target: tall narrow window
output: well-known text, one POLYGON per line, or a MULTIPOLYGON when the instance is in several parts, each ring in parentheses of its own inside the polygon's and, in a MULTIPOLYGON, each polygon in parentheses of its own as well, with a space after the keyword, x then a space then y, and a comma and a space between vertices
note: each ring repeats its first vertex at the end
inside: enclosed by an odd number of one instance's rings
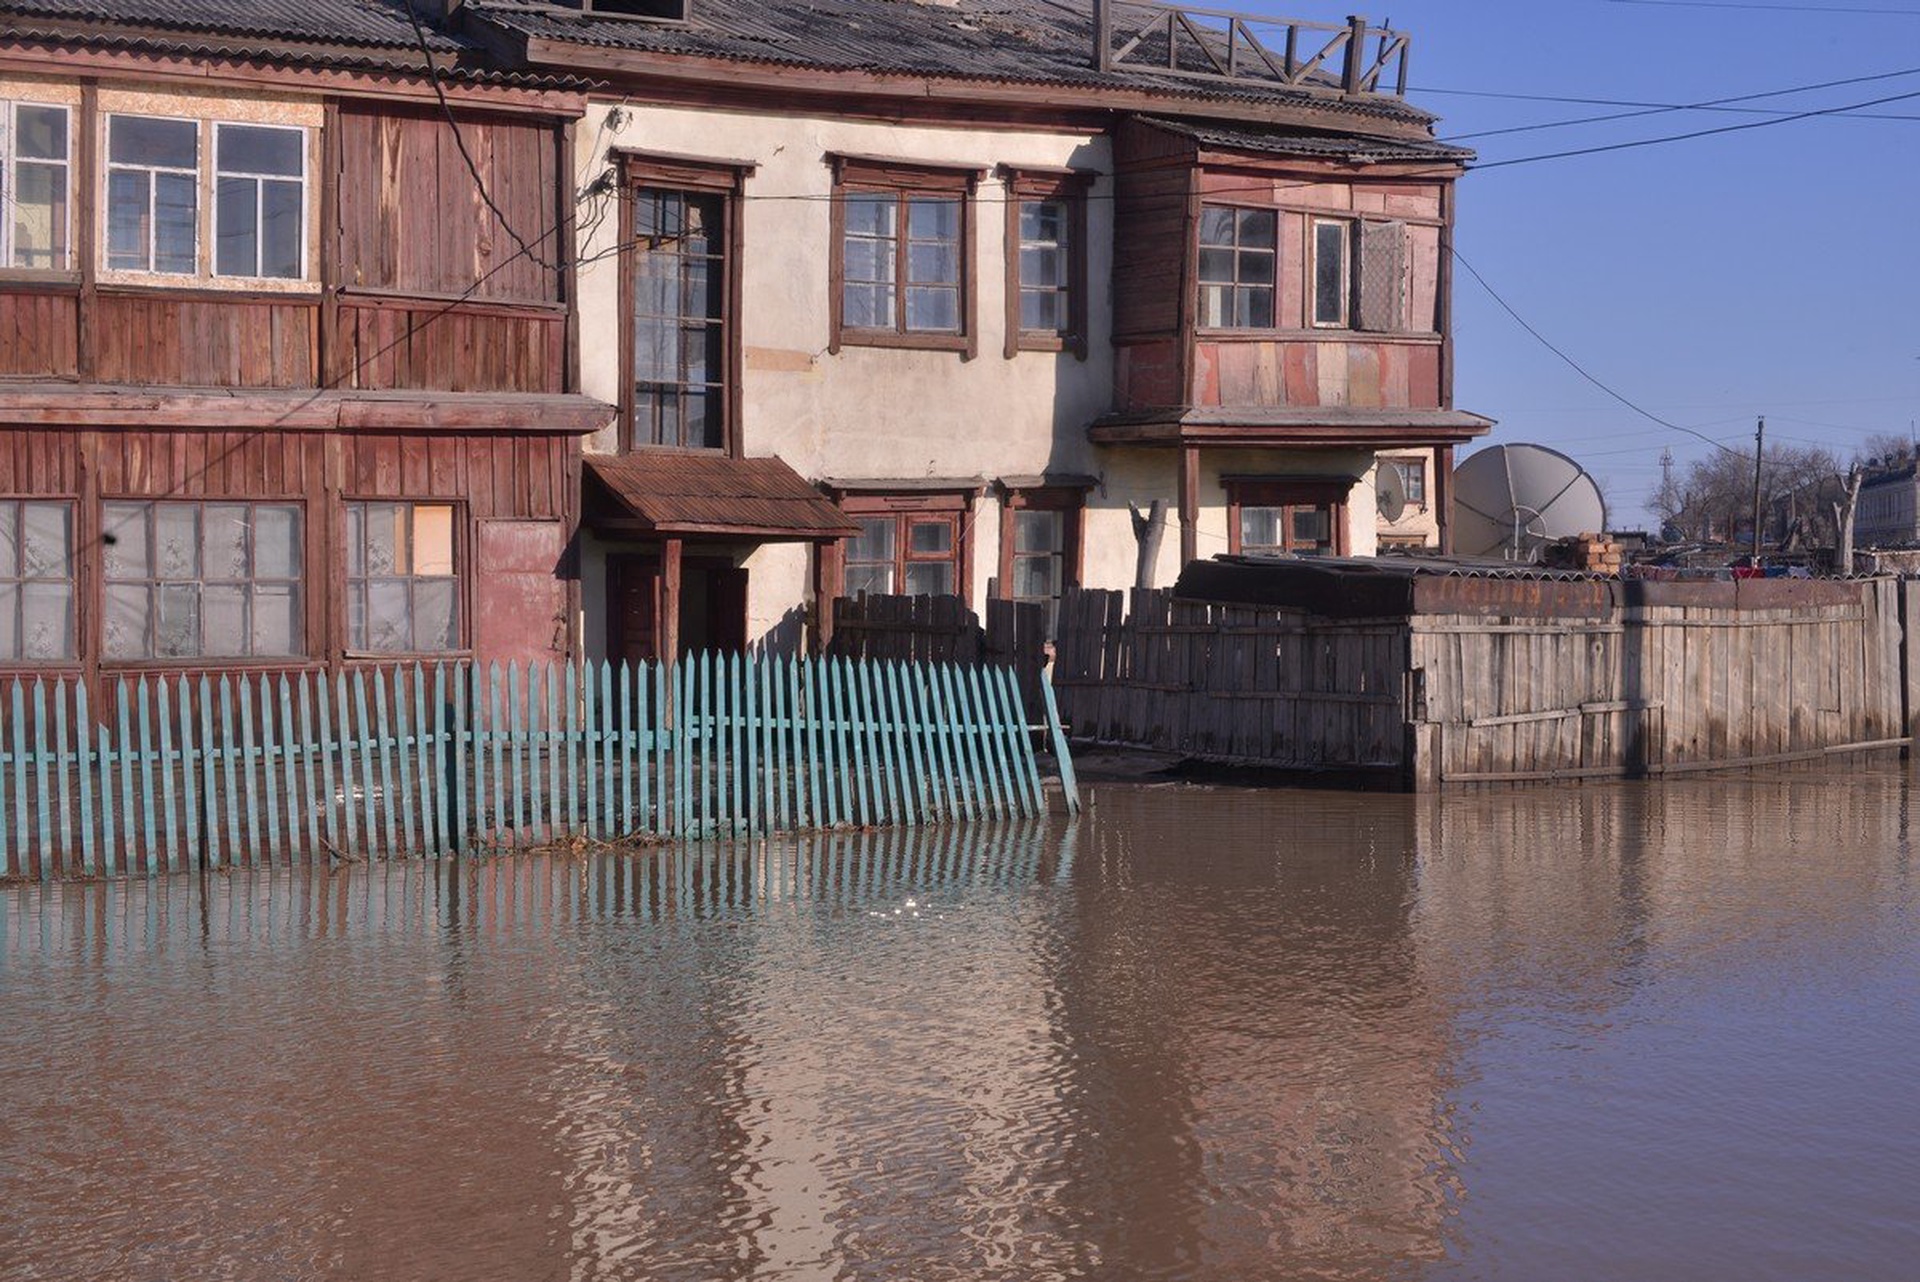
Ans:
POLYGON ((835 351, 842 343, 972 350, 971 238, 969 208, 976 172, 914 166, 898 167, 839 157, 834 205, 835 326, 831 345, 835 351))
POLYGON ((113 114, 107 121, 107 265, 115 270, 192 275, 197 271, 199 163, 199 127, 196 121, 113 114))
POLYGON ((298 279, 304 275, 304 228, 303 224, 306 136, 302 129, 221 123, 215 129, 214 274, 224 276, 298 279))
POLYGON ((285 657, 304 653, 301 508, 288 504, 118 502, 104 504, 105 560, 105 656, 110 659, 161 659, 202 657, 285 657))
POLYGON ((1312 226, 1313 324, 1318 327, 1344 328, 1348 326, 1353 259, 1350 243, 1350 225, 1343 220, 1314 220, 1312 226))
POLYGON ((1086 190, 1093 177, 1087 173, 1025 170, 1003 166, 1008 197, 1006 290, 1008 299, 1006 353, 1010 357, 1020 350, 1071 350, 1084 358, 1086 329, 1086 190))
POLYGON ((997 596, 1043 606, 1047 636, 1054 636, 1059 605, 1064 589, 1079 582, 1086 483, 1070 484, 1044 478, 1002 479, 1003 498, 1001 504, 999 584, 997 596))
POLYGON ((422 653, 460 649, 459 582, 456 561, 455 508, 447 503, 353 502, 347 504, 347 601, 349 650, 372 653, 422 653))
POLYGON ((0 663, 59 661, 75 657, 72 509, 68 502, 0 501, 0 663))
POLYGON ((0 205, 4 205, 5 217, 0 220, 0 263, 19 269, 60 270, 68 268, 71 230, 70 201, 70 119, 68 107, 24 103, 0 104, 0 205))
POLYGON ((726 446, 728 321, 727 200, 723 194, 640 187, 634 192, 634 237, 632 275, 633 340, 632 351, 633 399, 631 444, 715 448, 726 446))
POLYGON ((1270 328, 1274 325, 1276 271, 1277 211, 1204 205, 1200 218, 1199 248, 1200 325, 1210 328, 1270 328))

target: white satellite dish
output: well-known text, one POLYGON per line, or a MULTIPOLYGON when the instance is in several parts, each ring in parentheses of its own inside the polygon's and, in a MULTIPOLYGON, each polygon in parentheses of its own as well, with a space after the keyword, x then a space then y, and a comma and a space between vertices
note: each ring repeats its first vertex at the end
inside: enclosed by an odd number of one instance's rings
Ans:
POLYGON ((1389 523, 1398 521, 1404 513, 1408 502, 1404 478, 1398 465, 1391 459, 1377 457, 1375 471, 1377 511, 1381 519, 1389 523))
POLYGON ((1601 533, 1607 528, 1605 504, 1597 483, 1576 461, 1559 452, 1537 444, 1497 445, 1471 455, 1455 469, 1453 542, 1456 552, 1470 556, 1503 556, 1511 560, 1534 561, 1544 543, 1584 533, 1601 533))

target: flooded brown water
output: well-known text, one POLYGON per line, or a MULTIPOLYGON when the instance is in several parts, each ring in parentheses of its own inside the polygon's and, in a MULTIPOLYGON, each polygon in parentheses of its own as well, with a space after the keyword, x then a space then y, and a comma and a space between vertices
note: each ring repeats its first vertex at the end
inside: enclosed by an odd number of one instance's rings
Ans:
POLYGON ((0 890, 0 1276, 9 1279, 1222 1279, 1909 1279, 1920 1275, 1920 955, 1905 768, 1893 763, 1847 772, 1420 798, 1316 792, 1102 787, 1079 825, 870 835, 613 857, 535 858, 0 890))

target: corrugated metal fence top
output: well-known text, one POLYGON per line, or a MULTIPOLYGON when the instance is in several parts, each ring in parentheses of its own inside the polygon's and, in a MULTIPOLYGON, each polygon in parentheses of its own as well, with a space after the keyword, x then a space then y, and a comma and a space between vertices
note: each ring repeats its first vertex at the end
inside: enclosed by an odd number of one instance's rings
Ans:
POLYGON ((1624 580, 1599 575, 1435 558, 1321 558, 1227 557, 1189 563, 1173 589, 1176 597, 1187 600, 1297 609, 1329 618, 1385 618, 1432 614, 1490 615, 1551 618, 1605 616, 1636 606, 1741 610, 1769 610, 1839 606, 1859 603, 1866 580, 1747 579, 1723 581, 1667 582, 1624 580))
MULTIPOLYGON (((15 681, 0 700, 0 879, 395 857, 569 841, 728 836, 814 829, 1039 816, 1048 807, 1015 673, 1005 668, 734 655, 705 655, 673 665, 536 665, 482 670, 466 665, 208 678, 136 677, 122 682, 108 706, 93 706, 79 680, 15 681)), ((1051 728, 1057 751, 1065 752, 1055 714, 1051 728)))

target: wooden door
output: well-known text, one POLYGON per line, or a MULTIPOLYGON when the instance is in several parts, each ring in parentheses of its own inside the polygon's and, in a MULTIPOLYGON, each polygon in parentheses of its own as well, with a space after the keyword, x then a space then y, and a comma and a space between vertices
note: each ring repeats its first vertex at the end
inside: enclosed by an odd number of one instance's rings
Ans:
POLYGON ((706 635, 711 648, 721 652, 742 652, 748 647, 747 600, 748 572, 745 568, 730 567, 706 569, 707 585, 706 635))
POLYGON ((661 603, 661 566, 657 557, 634 555, 614 555, 607 558, 606 610, 607 614, 607 655, 616 662, 641 663, 657 660, 660 654, 659 623, 661 603))

